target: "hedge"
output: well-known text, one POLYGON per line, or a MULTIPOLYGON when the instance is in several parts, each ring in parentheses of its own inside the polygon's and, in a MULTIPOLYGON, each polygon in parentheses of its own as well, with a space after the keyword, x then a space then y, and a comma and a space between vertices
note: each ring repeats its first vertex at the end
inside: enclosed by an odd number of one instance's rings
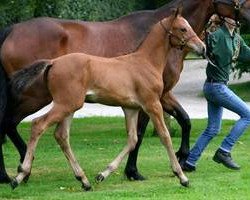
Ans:
MULTIPOLYGON (((233 71, 237 72, 236 74, 237 78, 240 78, 241 77, 243 73, 249 73, 250 71, 250 63, 248 62, 244 63, 242 62, 238 62, 236 66, 233 70, 233 71)), ((241 35, 244 40, 249 47, 250 47, 250 34, 245 34, 241 35)))
POLYGON ((1 0, 0 5, 0 28, 22 21, 28 20, 28 19, 41 16, 45 16, 61 18, 72 19, 79 19, 89 21, 99 21, 110 20, 121 16, 129 13, 136 10, 147 9, 153 9, 160 6, 171 0, 41 0, 1 0))

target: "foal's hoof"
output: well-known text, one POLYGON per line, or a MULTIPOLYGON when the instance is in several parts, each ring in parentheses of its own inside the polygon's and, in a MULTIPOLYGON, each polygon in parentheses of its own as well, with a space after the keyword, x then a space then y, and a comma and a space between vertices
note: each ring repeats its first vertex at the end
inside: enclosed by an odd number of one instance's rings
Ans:
MULTIPOLYGON (((30 175, 30 173, 24 177, 23 182, 26 183, 28 182, 30 175)), ((20 163, 17 169, 17 172, 20 173, 24 172, 23 171, 21 164, 20 163)))
POLYGON ((141 181, 146 180, 146 178, 140 174, 137 170, 133 170, 129 171, 130 170, 125 170, 125 172, 124 172, 126 176, 129 180, 141 181))
POLYGON ((95 179, 97 183, 98 183, 102 182, 105 178, 101 173, 97 175, 95 179))
POLYGON ((11 182, 11 181, 10 177, 6 174, 2 174, 4 175, 0 175, 0 184, 7 184, 11 182))
POLYGON ((86 191, 88 191, 92 190, 92 188, 90 184, 82 184, 82 188, 86 191))
POLYGON ((10 183, 10 185, 13 190, 18 186, 18 182, 17 182, 16 178, 13 178, 10 183))
POLYGON ((187 181, 180 181, 181 185, 185 187, 189 187, 189 180, 185 180, 187 181))

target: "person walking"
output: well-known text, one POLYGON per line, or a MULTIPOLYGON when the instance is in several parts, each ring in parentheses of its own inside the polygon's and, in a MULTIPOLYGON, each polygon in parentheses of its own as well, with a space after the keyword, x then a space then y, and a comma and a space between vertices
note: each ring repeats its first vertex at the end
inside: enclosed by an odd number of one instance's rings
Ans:
POLYGON ((235 162, 233 160, 231 156, 231 150, 236 142, 246 129, 250 123, 250 107, 232 91, 228 88, 227 84, 229 79, 229 75, 232 68, 236 63, 236 61, 250 62, 250 49, 238 33, 236 33, 236 22, 232 19, 226 17, 224 23, 215 31, 209 34, 207 38, 207 50, 209 56, 215 65, 208 63, 206 70, 207 79, 204 84, 203 89, 204 94, 207 101, 207 105, 208 117, 207 126, 203 133, 199 137, 195 144, 191 150, 187 159, 181 166, 183 170, 191 172, 196 170, 196 163, 204 150, 212 139, 217 135, 221 128, 223 108, 230 110, 238 114, 240 118, 235 124, 229 133, 222 142, 220 146, 215 153, 212 159, 217 163, 221 163, 226 167, 235 170, 239 170, 240 166, 235 162))

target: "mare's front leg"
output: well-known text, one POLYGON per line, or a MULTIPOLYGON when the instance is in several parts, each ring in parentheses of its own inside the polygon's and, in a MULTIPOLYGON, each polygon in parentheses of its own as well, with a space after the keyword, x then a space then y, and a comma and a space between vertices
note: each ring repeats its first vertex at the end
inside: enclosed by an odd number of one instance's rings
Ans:
POLYGON ((138 140, 134 149, 129 154, 127 162, 124 173, 126 173, 125 174, 129 180, 145 180, 145 179, 139 172, 137 168, 137 162, 138 152, 144 136, 146 128, 148 124, 149 120, 149 117, 142 109, 139 113, 138 119, 137 130, 137 134, 138 140))
POLYGON ((125 114, 126 126, 128 137, 127 144, 116 158, 110 163, 106 169, 98 174, 96 178, 96 181, 99 182, 103 181, 106 178, 114 171, 116 170, 121 162, 124 158, 130 151, 134 149, 137 142, 137 129, 136 131, 138 116, 138 110, 128 109, 123 108, 124 114, 125 114))
POLYGON ((180 164, 181 164, 186 161, 187 158, 189 153, 190 145, 190 139, 191 123, 190 119, 188 115, 181 105, 178 102, 171 92, 170 92, 163 94, 163 95, 161 99, 161 103, 165 112, 166 112, 175 118, 182 129, 181 138, 181 144, 179 149, 176 153, 176 155, 178 159, 180 164))
POLYGON ((181 185, 186 186, 188 186, 189 182, 187 178, 183 172, 178 161, 174 152, 172 143, 170 135, 164 121, 163 112, 162 106, 160 102, 156 100, 152 100, 152 103, 149 104, 145 106, 145 110, 149 115, 160 137, 161 141, 165 147, 167 151, 170 161, 173 172, 177 175, 180 181, 181 185))

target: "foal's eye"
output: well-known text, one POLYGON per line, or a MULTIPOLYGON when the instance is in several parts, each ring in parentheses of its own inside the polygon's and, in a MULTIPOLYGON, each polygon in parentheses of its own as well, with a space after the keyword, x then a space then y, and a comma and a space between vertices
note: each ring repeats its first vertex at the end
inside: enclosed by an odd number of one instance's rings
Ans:
POLYGON ((187 33, 187 29, 185 28, 181 28, 181 30, 180 28, 181 32, 185 33, 186 31, 187 33))

